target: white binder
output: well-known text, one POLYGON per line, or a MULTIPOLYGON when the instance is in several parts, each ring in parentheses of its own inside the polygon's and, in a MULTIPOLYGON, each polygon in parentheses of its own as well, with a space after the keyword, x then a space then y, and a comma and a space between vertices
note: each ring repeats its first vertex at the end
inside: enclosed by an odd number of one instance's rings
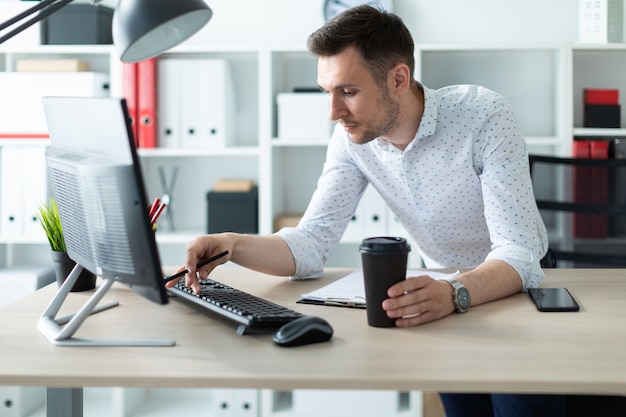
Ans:
POLYGON ((23 189, 23 225, 24 236, 30 239, 38 239, 45 240, 45 234, 37 216, 38 208, 38 204, 48 202, 47 173, 47 168, 45 156, 45 147, 24 147, 22 157, 25 162, 23 165, 23 180, 24 184, 23 189))
POLYGON ((48 198, 47 179, 47 172, 45 156, 45 147, 41 146, 34 147, 22 146, 5 146, 0 149, 0 233, 3 238, 24 238, 45 240, 45 234, 37 217, 37 203, 46 203, 48 198))
POLYGON ((43 407, 45 399, 45 387, 29 387, 7 386, 0 386, 0 416, 5 417, 23 417, 29 415, 38 408, 43 407))
POLYGON ((362 206, 364 221, 363 228, 364 237, 379 236, 383 236, 388 234, 387 225, 388 210, 385 202, 376 190, 372 186, 368 186, 360 205, 362 206))
POLYGON ((23 236, 24 230, 24 223, 23 219, 24 213, 23 200, 24 178, 24 153, 21 147, 15 147, 5 146, 0 149, 0 233, 5 239, 10 238, 19 238, 23 236))
POLYGON ((157 127, 158 131, 157 136, 157 141, 158 147, 169 148, 179 148, 181 144, 181 139, 182 133, 180 120, 182 111, 181 106, 181 60, 164 58, 157 61, 158 86, 157 103, 157 127))
POLYGON ((233 137, 234 103, 234 90, 228 65, 225 60, 213 59, 203 59, 199 60, 181 60, 181 111, 182 134, 181 145, 185 148, 221 148, 231 145, 233 137))
POLYGON ((159 146, 173 148, 222 148, 232 145, 234 139, 235 101, 235 93, 227 60, 214 59, 162 58, 158 64, 158 113, 159 127, 158 140, 159 146))
POLYGON ((387 224, 387 216, 388 210, 384 201, 375 189, 370 185, 368 185, 361 199, 354 215, 349 224, 343 237, 343 241, 353 241, 358 242, 367 237, 380 236, 388 235, 387 224))

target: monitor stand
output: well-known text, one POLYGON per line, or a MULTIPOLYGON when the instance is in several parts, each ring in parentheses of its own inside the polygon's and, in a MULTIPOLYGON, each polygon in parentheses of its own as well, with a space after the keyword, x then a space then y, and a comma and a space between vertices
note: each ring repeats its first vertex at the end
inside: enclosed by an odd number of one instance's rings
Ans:
POLYGON ((78 312, 57 318, 58 313, 73 286, 83 269, 81 265, 77 263, 38 321, 38 329, 53 345, 68 346, 174 346, 176 341, 170 340, 114 339, 88 339, 72 337, 89 315, 118 306, 120 302, 114 301, 98 306, 97 304, 111 287, 115 281, 111 279, 105 279, 103 283, 81 308, 78 312))

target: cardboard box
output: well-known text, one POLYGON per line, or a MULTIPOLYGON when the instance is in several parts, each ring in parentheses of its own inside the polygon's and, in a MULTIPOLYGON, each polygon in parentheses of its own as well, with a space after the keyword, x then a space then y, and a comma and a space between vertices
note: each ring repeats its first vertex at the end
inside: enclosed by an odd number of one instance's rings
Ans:
POLYGON ((19 72, 85 72, 90 70, 90 65, 89 61, 77 59, 21 59, 16 61, 16 71, 19 72))
POLYGON ((285 213, 278 216, 274 219, 273 231, 276 232, 285 227, 296 227, 300 221, 304 213, 285 213))
POLYGON ((282 93, 277 95, 278 113, 278 138, 285 140, 314 140, 323 142, 328 141, 336 122, 329 119, 330 103, 330 98, 326 93, 282 93))

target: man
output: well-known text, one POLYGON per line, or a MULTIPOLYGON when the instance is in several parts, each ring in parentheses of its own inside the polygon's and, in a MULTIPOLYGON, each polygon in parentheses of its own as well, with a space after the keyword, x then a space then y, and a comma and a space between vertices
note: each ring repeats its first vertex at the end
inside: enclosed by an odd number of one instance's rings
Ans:
MULTIPOLYGON (((330 118, 339 122, 329 143, 326 161, 317 189, 299 225, 268 236, 258 236, 227 233, 198 237, 187 246, 186 284, 199 291, 197 275, 204 278, 220 263, 230 261, 264 273, 301 278, 319 276, 328 257, 336 247, 368 183, 378 191, 411 236, 428 268, 470 268, 457 277, 457 286, 425 276, 412 277, 390 288, 383 307, 399 327, 415 326, 470 309, 455 296, 461 286, 470 293, 472 306, 508 296, 529 287, 537 286, 543 277, 539 261, 548 251, 547 234, 536 205, 529 175, 527 149, 511 107, 499 94, 477 86, 452 86, 433 91, 414 80, 414 45, 410 33, 399 18, 367 6, 360 6, 344 12, 309 36, 308 47, 318 58, 318 85, 330 95, 330 118), (229 255, 196 271, 196 262, 226 250, 229 255)), ((491 396, 471 396, 471 402, 458 395, 442 395, 448 416, 465 415, 490 415, 492 402, 491 396), (472 404, 480 400, 490 409, 487 414, 472 404)), ((559 412, 542 404, 555 402, 552 397, 527 396, 520 402, 540 404, 531 414, 501 414, 539 416, 538 410, 545 409, 547 415, 556 416, 559 412)), ((517 408, 516 396, 507 395, 503 402, 517 408)))

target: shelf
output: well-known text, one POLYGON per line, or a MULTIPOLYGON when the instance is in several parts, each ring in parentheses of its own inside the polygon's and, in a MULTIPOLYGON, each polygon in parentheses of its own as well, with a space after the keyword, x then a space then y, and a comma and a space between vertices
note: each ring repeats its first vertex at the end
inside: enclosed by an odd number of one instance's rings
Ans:
POLYGON ((604 43, 602 44, 575 44, 571 46, 574 51, 626 51, 626 43, 604 43))
POLYGON ((558 137, 526 137, 526 141, 529 146, 558 146, 562 144, 563 140, 558 137))
POLYGON ((609 137, 613 138, 618 137, 626 137, 626 129, 618 128, 574 128, 573 133, 574 137, 609 137))
POLYGON ((152 158, 155 157, 210 157, 233 156, 258 156, 260 151, 258 147, 248 146, 250 147, 244 146, 239 147, 233 146, 234 147, 214 148, 146 148, 141 148, 137 150, 140 157, 152 158))
POLYGON ((418 43, 415 45, 418 53, 425 52, 499 52, 522 51, 552 51, 564 49, 564 45, 554 44, 517 44, 513 45, 509 44, 469 44, 465 45, 455 44, 432 44, 418 43))
POLYGON ((204 234, 206 231, 201 230, 195 231, 192 230, 176 232, 159 232, 157 229, 156 236, 156 240, 158 244, 175 245, 182 244, 186 244, 192 240, 200 235, 204 234))
POLYGON ((19 245, 48 245, 48 241, 46 240, 45 236, 38 237, 26 236, 22 236, 10 237, 0 235, 0 244, 19 245))
POLYGON ((329 137, 324 140, 306 140, 296 139, 292 140, 288 139, 284 139, 274 138, 271 143, 273 147, 327 147, 329 137))
POLYGON ((2 45, 0 48, 0 54, 27 55, 39 55, 52 54, 56 55, 73 54, 71 55, 81 54, 92 55, 105 54, 109 55, 114 53, 114 49, 113 45, 107 45, 104 44, 100 45, 44 45, 20 46, 2 45))
POLYGON ((46 147, 50 145, 49 139, 39 138, 0 138, 0 147, 9 146, 18 146, 39 147, 46 147))

